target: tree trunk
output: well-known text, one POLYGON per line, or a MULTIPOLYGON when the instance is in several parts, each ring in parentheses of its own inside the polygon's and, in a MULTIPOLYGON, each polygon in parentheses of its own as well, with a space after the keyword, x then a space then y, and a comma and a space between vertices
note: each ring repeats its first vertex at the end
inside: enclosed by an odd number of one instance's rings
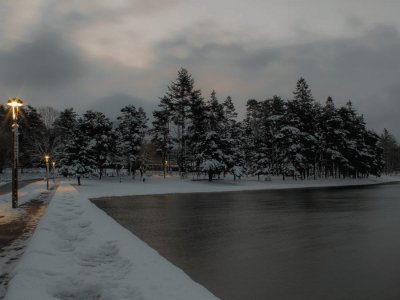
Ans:
POLYGON ((314 161, 313 170, 313 179, 316 180, 316 164, 314 161))
POLYGON ((78 184, 80 187, 81 184, 81 180, 80 182, 81 177, 79 174, 77 177, 78 184))
POLYGON ((208 171, 209 182, 210 181, 211 182, 213 178, 213 172, 212 171, 208 171))

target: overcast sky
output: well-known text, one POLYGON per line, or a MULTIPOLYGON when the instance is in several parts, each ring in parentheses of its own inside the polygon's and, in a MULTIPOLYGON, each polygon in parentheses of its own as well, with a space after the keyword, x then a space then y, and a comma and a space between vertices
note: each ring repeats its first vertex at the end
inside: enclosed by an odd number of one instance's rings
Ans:
POLYGON ((277 94, 287 99, 291 97, 297 80, 302 76, 306 79, 316 100, 322 102, 330 95, 338 106, 351 99, 358 111, 364 115, 369 127, 380 132, 385 126, 400 140, 400 128, 398 120, 400 109, 400 0, 248 0, 71 0, 67 1, 49 0, 0 0, 0 98, 3 103, 11 96, 18 96, 35 107, 49 105, 60 110, 72 106, 79 112, 89 109, 103 111, 112 118, 126 104, 141 106, 150 114, 171 81, 175 80, 178 69, 184 66, 194 76, 196 86, 207 98, 213 88, 221 101, 230 94, 242 116, 248 98, 263 100, 277 94))

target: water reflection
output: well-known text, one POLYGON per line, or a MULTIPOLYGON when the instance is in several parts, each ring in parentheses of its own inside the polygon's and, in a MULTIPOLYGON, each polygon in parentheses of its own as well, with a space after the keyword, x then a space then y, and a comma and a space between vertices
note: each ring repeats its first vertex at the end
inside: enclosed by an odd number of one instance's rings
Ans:
POLYGON ((155 196, 123 197, 99 200, 95 202, 126 227, 199 282, 223 299, 400 299, 400 288, 398 284, 400 276, 400 219, 399 184, 371 187, 291 190, 155 196))

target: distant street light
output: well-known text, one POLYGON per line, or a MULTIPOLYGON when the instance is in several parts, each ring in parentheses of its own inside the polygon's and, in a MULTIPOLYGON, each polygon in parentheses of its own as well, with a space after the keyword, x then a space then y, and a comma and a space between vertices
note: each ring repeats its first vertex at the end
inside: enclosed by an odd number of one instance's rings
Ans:
POLYGON ((45 158, 46 168, 46 185, 48 191, 49 189, 49 157, 50 159, 49 155, 45 155, 44 158, 45 158))
POLYGON ((12 167, 12 208, 18 208, 18 145, 19 147, 18 138, 18 122, 17 124, 18 119, 19 107, 22 107, 24 105, 21 99, 17 98, 9 98, 7 105, 11 107, 12 111, 12 116, 13 122, 12 126, 13 136, 12 146, 13 150, 12 167))

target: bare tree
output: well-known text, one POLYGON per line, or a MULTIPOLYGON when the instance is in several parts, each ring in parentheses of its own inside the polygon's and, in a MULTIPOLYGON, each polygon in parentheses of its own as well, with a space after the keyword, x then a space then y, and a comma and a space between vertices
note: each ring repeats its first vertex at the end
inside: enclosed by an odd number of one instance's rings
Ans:
POLYGON ((53 128, 54 122, 59 115, 60 113, 59 111, 50 106, 42 106, 37 108, 37 110, 40 115, 43 122, 47 130, 49 130, 53 128))
POLYGON ((40 140, 39 138, 36 143, 36 147, 42 155, 47 154, 51 155, 53 160, 54 155, 54 151, 56 147, 59 142, 59 138, 58 138, 54 129, 54 122, 60 114, 59 111, 50 106, 40 106, 37 110, 43 123, 45 127, 45 134, 42 135, 40 140))

